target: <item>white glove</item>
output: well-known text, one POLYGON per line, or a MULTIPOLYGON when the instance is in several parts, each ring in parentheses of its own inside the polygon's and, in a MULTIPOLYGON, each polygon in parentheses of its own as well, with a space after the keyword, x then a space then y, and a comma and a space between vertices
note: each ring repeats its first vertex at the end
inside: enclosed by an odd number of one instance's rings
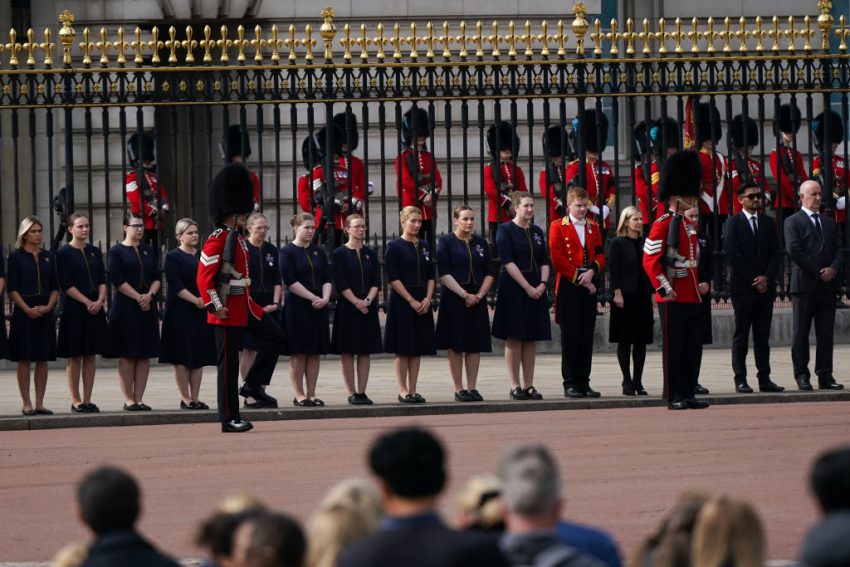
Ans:
POLYGON ((367 193, 370 195, 372 195, 374 191, 374 183, 370 181, 367 184, 367 193))
POLYGON ((842 196, 836 201, 836 209, 839 210, 844 210, 846 209, 846 205, 845 198, 846 197, 842 196))
POLYGON ((588 212, 598 216, 599 214, 599 209, 596 205, 592 205, 588 207, 588 212))
POLYGON ((607 218, 609 217, 611 210, 607 205, 603 205, 602 210, 603 208, 603 221, 608 219, 607 218))

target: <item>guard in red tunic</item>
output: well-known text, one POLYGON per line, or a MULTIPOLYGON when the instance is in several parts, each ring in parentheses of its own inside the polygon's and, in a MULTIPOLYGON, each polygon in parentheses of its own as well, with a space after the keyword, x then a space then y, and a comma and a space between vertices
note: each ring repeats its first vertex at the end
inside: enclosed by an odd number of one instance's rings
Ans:
POLYGON ((490 163, 485 166, 483 174, 484 180, 484 190, 488 203, 488 222, 490 242, 495 246, 496 238, 496 231, 499 225, 512 220, 514 216, 510 194, 515 191, 528 192, 523 172, 516 162, 519 149, 519 139, 511 123, 502 121, 489 127, 487 133, 487 141, 491 159, 490 163))
MULTIPOLYGON (((586 160, 585 185, 590 200, 589 217, 607 229, 610 224, 610 213, 615 204, 617 189, 613 169, 601 157, 607 144, 608 128, 608 120, 605 114, 600 113, 597 126, 597 115, 595 110, 586 110, 584 116, 573 120, 573 135, 580 136, 580 128, 586 128, 585 137, 586 160)), ((575 160, 568 165, 566 172, 567 184, 579 186, 579 174, 580 160, 575 160)))
POLYGON ((159 231, 161 218, 169 211, 170 203, 164 186, 160 183, 156 170, 155 144, 153 137, 147 133, 131 135, 127 143, 127 150, 130 163, 133 169, 128 172, 125 179, 125 192, 132 212, 142 217, 144 222, 144 231, 143 242, 151 246, 159 253, 159 231))
POLYGON ((566 215, 566 191, 564 153, 563 148, 568 142, 569 134, 563 126, 552 126, 544 133, 543 140, 544 155, 548 156, 546 167, 539 173, 539 189, 547 204, 547 226, 552 222, 560 219, 566 215))
MULTIPOLYGON (((740 188, 744 183, 748 183, 759 188, 763 195, 763 202, 770 202, 770 193, 760 163, 751 157, 753 151, 759 142, 759 132, 757 122, 750 117, 745 118, 741 115, 736 115, 731 122, 729 129, 729 134, 734 150, 728 161, 731 171, 731 194, 735 196, 731 214, 738 214, 742 209, 741 201, 737 198, 740 188)), ((724 198, 719 204, 721 215, 730 215, 728 199, 724 198)))
POLYGON ((650 121, 648 129, 645 121, 638 124, 634 131, 635 156, 639 156, 640 162, 635 167, 635 189, 637 205, 643 215, 645 234, 654 220, 665 214, 666 205, 658 200, 658 185, 660 178, 660 172, 659 157, 665 159, 680 149, 680 131, 677 123, 672 118, 665 118, 659 121, 650 121))
POLYGON ((659 192, 659 198, 668 204, 668 212, 653 223, 644 246, 643 267, 656 289, 656 301, 658 305, 662 332, 662 361, 664 381, 664 396, 671 410, 708 408, 708 403, 694 398, 699 370, 696 354, 701 350, 699 291, 697 227, 685 220, 682 213, 695 206, 700 193, 700 158, 695 151, 682 151, 670 156, 662 169, 659 192))
POLYGON ((323 193, 315 191, 313 183, 317 175, 316 168, 321 168, 321 164, 324 158, 316 135, 308 135, 302 144, 302 162, 306 172, 299 177, 297 188, 297 197, 300 209, 304 212, 312 213, 315 220, 316 232, 314 239, 324 234, 326 219, 319 201, 325 197, 323 193))
POLYGON ((349 172, 342 154, 343 129, 331 123, 331 146, 328 150, 328 127, 323 127, 312 135, 312 141, 306 142, 302 148, 302 156, 309 172, 308 177, 313 192, 307 200, 303 198, 299 181, 299 203, 305 212, 313 212, 317 206, 323 211, 316 218, 316 235, 325 243, 329 235, 334 249, 343 243, 343 226, 346 218, 353 208, 349 196, 349 172), (329 184, 325 170, 326 157, 330 150, 333 165, 333 178, 329 184), (304 154, 306 146, 309 150, 309 144, 313 144, 313 159, 318 161, 309 162, 310 154, 304 154), (332 217, 333 225, 328 227, 332 217), (319 148, 317 153, 314 148, 319 148))
POLYGON ((597 310, 597 284, 605 263, 602 231, 596 221, 587 218, 590 204, 587 191, 580 187, 571 187, 567 194, 568 215, 551 223, 549 231, 549 241, 551 264, 557 273, 556 286, 556 322, 561 323, 562 375, 565 398, 600 397, 600 393, 590 388, 594 332, 597 310))
MULTIPOLYGON (((221 154, 225 164, 236 163, 245 165, 246 160, 250 157, 251 153, 250 141, 246 131, 242 130, 239 125, 230 125, 224 133, 220 147, 221 154)), ((254 211, 259 211, 261 208, 261 199, 259 178, 253 170, 249 169, 252 183, 252 192, 254 204, 254 211)))
POLYGON ((359 135, 356 117, 353 112, 348 111, 334 115, 333 122, 342 132, 341 153, 338 164, 345 172, 351 188, 351 213, 356 213, 366 218, 365 209, 367 194, 367 185, 364 162, 353 154, 359 144, 359 135))
POLYGON ((253 398, 264 407, 277 407, 277 401, 263 391, 262 385, 269 382, 285 337, 279 326, 250 296, 250 275, 248 271, 248 249, 240 230, 247 217, 253 210, 252 185, 249 171, 240 164, 231 164, 224 167, 216 176, 211 186, 210 208, 214 223, 218 228, 207 239, 202 250, 197 275, 198 288, 208 311, 207 322, 214 326, 218 354, 217 363, 218 414, 223 432, 243 432, 252 429, 252 423, 240 418, 238 395, 253 398), (245 383, 238 390, 239 362, 239 351, 246 330, 256 338, 258 345, 256 359, 245 377, 245 383))
POLYGON ((727 166, 725 158, 720 154, 719 142, 722 136, 721 124, 719 111, 713 104, 703 103, 698 106, 698 114, 696 126, 696 139, 701 167, 701 179, 699 196, 700 200, 699 205, 700 219, 704 229, 711 237, 713 242, 719 242, 718 236, 714 230, 716 217, 721 230, 729 209, 728 202, 723 206, 722 201, 730 199, 731 195, 726 189, 726 178, 727 166))
POLYGON ((442 179, 434 155, 427 150, 427 141, 431 134, 430 121, 427 111, 421 108, 415 107, 408 110, 402 118, 402 133, 404 149, 396 160, 397 190, 401 203, 401 207, 414 206, 420 209, 422 222, 419 235, 428 242, 433 251, 435 248, 435 225, 437 217, 437 201, 442 189, 442 179))
POLYGON ((845 141, 843 123, 840 115, 833 111, 829 110, 827 115, 830 122, 830 144, 825 144, 825 121, 824 112, 812 119, 812 128, 816 148, 818 152, 812 162, 812 177, 818 180, 825 193, 827 189, 826 180, 823 169, 824 152, 830 151, 833 174, 832 179, 832 201, 835 221, 839 225, 842 235, 842 240, 845 232, 846 212, 846 193, 848 185, 848 171, 843 157, 836 153, 838 146, 845 141))
POLYGON ((800 126, 801 120, 800 109, 789 104, 784 104, 779 107, 773 122, 774 130, 779 136, 779 146, 770 153, 770 166, 773 177, 776 181, 778 188, 774 196, 773 205, 783 220, 797 211, 798 191, 800 184, 808 179, 801 153, 794 148, 794 138, 800 126))

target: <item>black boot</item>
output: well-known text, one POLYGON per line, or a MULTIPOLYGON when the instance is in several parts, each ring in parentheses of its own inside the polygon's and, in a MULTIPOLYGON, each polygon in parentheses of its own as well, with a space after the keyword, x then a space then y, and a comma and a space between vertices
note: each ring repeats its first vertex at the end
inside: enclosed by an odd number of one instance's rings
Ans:
POLYGON ((636 389, 630 379, 624 378, 622 384, 622 392, 624 396, 636 396, 636 389))
POLYGON ((642 385, 641 379, 634 379, 633 382, 633 386, 635 391, 637 395, 644 396, 649 395, 642 385))

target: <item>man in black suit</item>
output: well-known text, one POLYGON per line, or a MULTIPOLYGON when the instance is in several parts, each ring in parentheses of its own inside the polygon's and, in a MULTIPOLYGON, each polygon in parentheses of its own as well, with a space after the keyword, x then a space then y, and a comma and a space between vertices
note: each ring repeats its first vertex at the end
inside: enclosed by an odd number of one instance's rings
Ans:
POLYGON ((760 392, 780 392, 785 389, 771 381, 769 338, 775 297, 775 282, 780 256, 780 246, 773 219, 761 213, 762 193, 756 182, 746 181, 739 186, 737 197, 742 207, 741 212, 727 219, 724 229, 725 252, 730 269, 730 289, 735 318, 735 328, 732 343, 732 364, 736 391, 740 393, 752 393, 753 389, 748 385, 746 363, 749 335, 752 328, 755 359, 760 392))
POLYGON ((844 253, 837 225, 834 220, 819 213, 822 199, 822 189, 817 181, 809 180, 800 185, 801 209, 786 220, 784 230, 787 250, 792 261, 791 290, 793 309, 793 333, 792 356, 795 379, 800 390, 808 391, 812 390, 808 365, 810 357, 808 337, 811 326, 814 320, 817 345, 815 371, 820 389, 841 390, 844 385, 836 383, 833 374, 833 349, 835 310, 835 299, 838 283, 838 276, 844 268, 844 253))
POLYGON ((378 532, 370 537, 360 540, 345 550, 338 561, 338 567, 404 566, 409 567, 455 566, 460 567, 500 567, 508 565, 498 548, 497 536, 483 533, 453 531, 442 523, 436 512, 438 498, 444 487, 446 478, 444 451, 439 441, 431 434, 421 429, 410 428, 393 431, 380 437, 369 451, 369 466, 376 477, 386 514, 378 532))

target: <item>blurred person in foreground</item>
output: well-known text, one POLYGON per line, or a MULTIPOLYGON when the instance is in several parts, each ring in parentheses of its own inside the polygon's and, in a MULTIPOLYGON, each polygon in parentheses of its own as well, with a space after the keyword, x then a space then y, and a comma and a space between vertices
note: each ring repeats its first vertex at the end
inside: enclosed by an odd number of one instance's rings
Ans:
POLYGON ((337 563, 338 567, 400 565, 407 567, 431 566, 496 567, 507 565, 499 551, 496 538, 489 534, 455 531, 445 526, 436 511, 438 499, 446 483, 445 452, 440 442, 429 432, 416 428, 407 428, 389 432, 377 439, 371 447, 368 457, 370 469, 375 476, 386 514, 377 533, 357 542, 345 550, 337 563))
POLYGON ((236 532, 242 523, 266 511, 265 506, 253 496, 243 493, 230 496, 221 502, 213 514, 201 522, 195 536, 195 544, 211 553, 211 558, 200 563, 201 567, 235 567, 237 564, 234 552, 234 541, 236 532))
POLYGON ((850 444, 824 452, 815 460, 810 477, 810 485, 824 516, 811 527, 803 543, 800 558, 800 564, 806 567, 834 567, 850 565, 850 497, 850 444))
POLYGON ((692 536, 699 512, 709 498, 706 494, 698 492, 685 492, 679 496, 676 502, 659 523, 655 530, 648 535, 638 549, 629 564, 635 567, 690 567, 692 536))
POLYGON ((234 536, 233 549, 234 567, 303 567, 305 559, 307 543, 303 532, 297 521, 288 515, 271 512, 264 512, 248 519, 241 523, 234 536))
POLYGON ((708 501, 699 512, 693 534, 691 556, 691 567, 763 567, 765 563, 766 541, 762 522, 753 507, 744 501, 721 496, 708 501))

